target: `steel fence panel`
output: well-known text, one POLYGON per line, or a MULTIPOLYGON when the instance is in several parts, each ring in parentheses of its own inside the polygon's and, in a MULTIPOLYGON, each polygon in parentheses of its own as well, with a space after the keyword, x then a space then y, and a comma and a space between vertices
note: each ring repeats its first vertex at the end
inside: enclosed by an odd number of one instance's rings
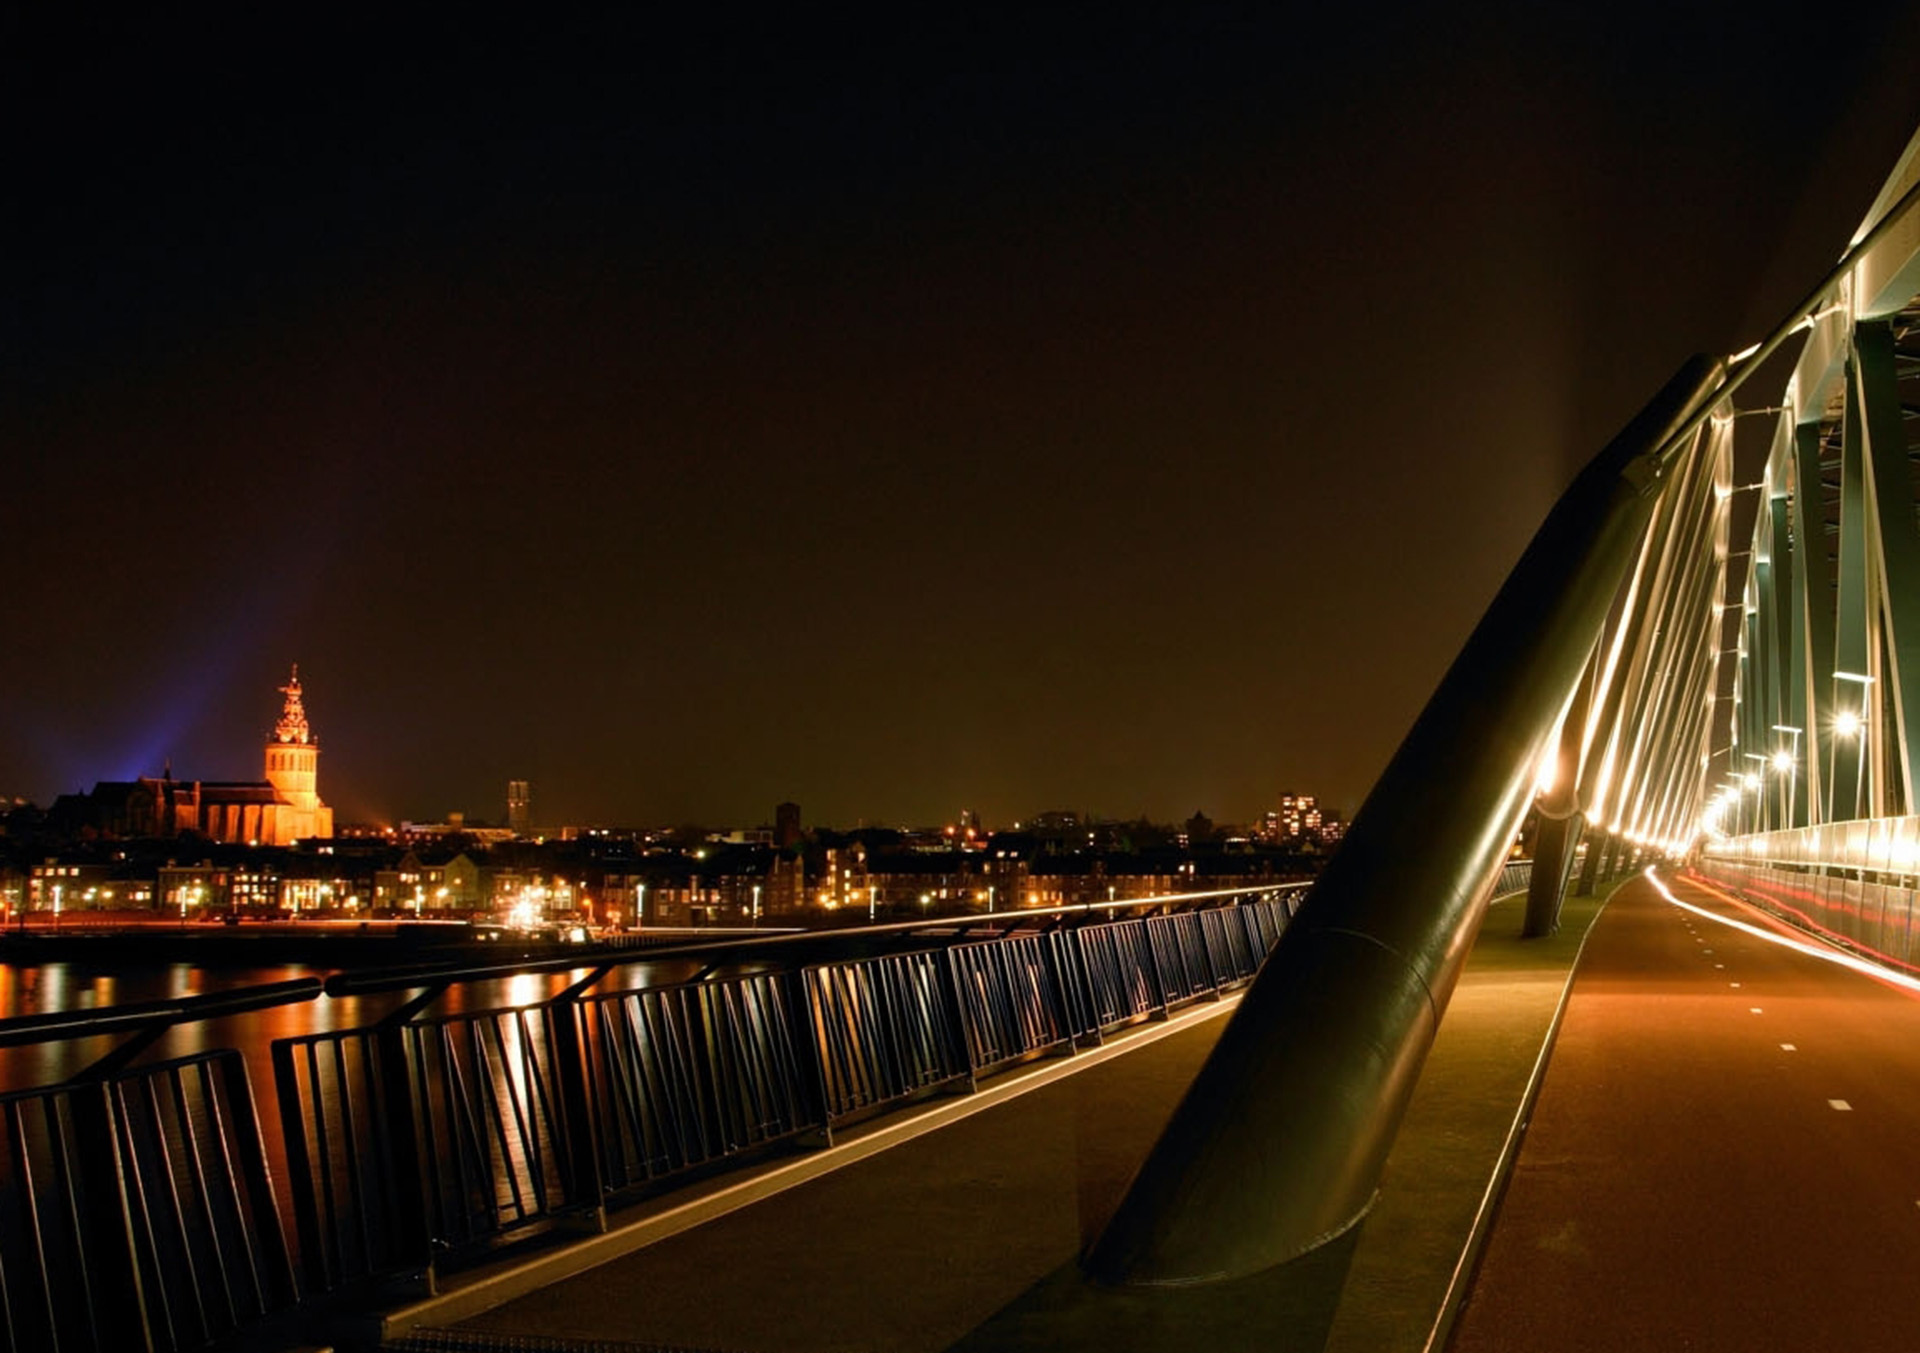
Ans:
POLYGON ((804 1035, 780 974, 760 974, 735 979, 585 996, 577 1001, 587 1064, 586 1082, 607 1190, 614 1193, 795 1135, 824 1122, 807 1086, 801 1060, 804 1035))
POLYGON ((959 1002, 970 1067, 976 1072, 1052 1047, 1070 1045, 1072 1039, 1040 936, 1023 935, 954 946, 945 952, 959 1002))
POLYGON ((930 951, 807 968, 802 975, 812 1034, 822 1071, 826 1117, 832 1120, 965 1077, 968 1073, 965 1048, 937 952, 930 951))
POLYGON ((1144 921, 1168 1007, 1211 992, 1214 986, 1196 916, 1190 912, 1175 915, 1152 917, 1144 921))
POLYGON ((201 1348, 297 1301, 298 1291, 266 1165, 244 1062, 237 1051, 222 1050, 140 1067, 101 1079, 0 1096, 6 1129, 0 1169, 0 1332, 7 1350, 184 1350, 201 1348))
POLYGON ((1165 1008, 1165 998, 1160 987, 1145 922, 1138 918, 1079 927, 1070 933, 1085 977, 1085 1001, 1092 1032, 1109 1030, 1165 1008))

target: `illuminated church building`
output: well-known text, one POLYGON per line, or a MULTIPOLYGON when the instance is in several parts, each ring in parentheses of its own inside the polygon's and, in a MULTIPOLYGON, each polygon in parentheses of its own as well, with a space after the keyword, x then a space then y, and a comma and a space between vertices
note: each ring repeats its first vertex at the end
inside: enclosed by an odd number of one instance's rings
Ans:
MULTIPOLYGON (((303 838, 333 836, 332 809, 323 804, 317 793, 318 748, 303 706, 302 689, 295 663, 288 684, 280 689, 285 697, 282 713, 264 750, 265 782, 204 782, 198 786, 197 831, 211 839, 229 842, 286 845, 303 838)), ((189 826, 176 813, 176 830, 189 826)))
POLYGON ((289 845, 301 839, 333 836, 333 812, 317 795, 318 748, 304 708, 296 663, 288 684, 280 688, 285 698, 281 715, 264 750, 264 780, 248 782, 176 781, 168 770, 162 778, 97 784, 90 798, 101 825, 110 831, 134 836, 171 836, 192 831, 216 841, 241 844, 289 845))

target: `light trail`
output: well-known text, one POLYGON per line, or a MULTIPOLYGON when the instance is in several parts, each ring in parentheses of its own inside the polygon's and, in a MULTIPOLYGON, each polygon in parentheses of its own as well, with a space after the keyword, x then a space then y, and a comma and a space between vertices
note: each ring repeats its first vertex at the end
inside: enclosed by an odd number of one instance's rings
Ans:
POLYGON ((1855 971, 1872 978, 1890 983, 1920 994, 1920 978, 1896 972, 1841 951, 1820 947, 1728 917, 1680 900, 1657 875, 1651 865, 1644 870, 1645 877, 1668 902, 1681 909, 1752 936, 1855 971))

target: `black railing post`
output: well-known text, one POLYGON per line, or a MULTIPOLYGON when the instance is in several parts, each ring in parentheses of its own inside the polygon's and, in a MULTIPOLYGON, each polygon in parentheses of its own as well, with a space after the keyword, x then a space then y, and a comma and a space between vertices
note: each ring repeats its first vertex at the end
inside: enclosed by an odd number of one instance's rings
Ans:
POLYGON ((1207 927, 1205 912, 1191 912, 1187 914, 1198 933, 1200 950, 1206 964, 1209 980, 1209 988, 1212 999, 1216 1002, 1222 1000, 1222 977, 1219 965, 1215 960, 1212 938, 1207 927))
POLYGON ((946 977, 944 987, 952 1005, 953 1026, 960 1041, 960 1052, 966 1063, 966 1089, 968 1093, 976 1092, 978 1065, 974 1052, 977 1032, 968 1014, 969 1004, 962 989, 959 969, 952 959, 950 950, 944 948, 936 951, 936 964, 946 977))
POLYGON ((429 1296, 437 1291, 434 1258, 433 1211, 410 1070, 412 1057, 408 1036, 410 1018, 440 993, 436 988, 388 1015, 375 1028, 372 1046, 378 1061, 378 1088, 385 1106, 395 1202, 389 1221, 393 1231, 391 1251, 404 1276, 415 1272, 429 1296))
POLYGON ((267 1270, 258 1275, 262 1288, 260 1298, 265 1311, 292 1304, 299 1299, 299 1285, 271 1183, 262 1129, 245 1064, 235 1052, 226 1054, 232 1059, 217 1069, 203 1069, 209 1089, 231 1129, 231 1139, 237 1158, 238 1183, 249 1201, 245 1215, 252 1216, 260 1254, 267 1270))
POLYGON ((293 1206, 296 1238, 301 1266, 315 1290, 325 1290, 331 1286, 326 1239, 323 1234, 315 1194, 313 1163, 308 1144, 293 1045, 290 1040, 277 1040, 269 1048, 286 1165, 288 1190, 293 1206))
POLYGON ((1070 995, 1074 1001, 1073 1033, 1076 1041, 1083 1039, 1096 1048, 1104 1042, 1094 992, 1090 966, 1084 942, 1084 926, 1075 926, 1049 934, 1047 939, 1056 956, 1056 966, 1068 976, 1062 988, 1063 997, 1070 995))
POLYGON ((1072 1055, 1078 1051, 1078 1036, 1077 1023, 1067 984, 1068 976, 1057 949, 1050 936, 1035 936, 1032 940, 1039 952, 1052 989, 1054 1011, 1067 1055, 1072 1055))
POLYGON ((88 1285, 87 1315, 98 1349, 152 1350, 155 1346, 149 1322, 146 1280, 139 1257, 126 1178, 127 1161, 120 1150, 110 1087, 102 1081, 90 1080, 74 1085, 66 1096, 72 1144, 66 1181, 83 1258, 81 1279, 88 1285))
POLYGON ((1160 953, 1160 944, 1150 918, 1142 918, 1139 923, 1147 951, 1154 991, 1157 998, 1154 1008, 1157 1012, 1156 1018, 1164 1020, 1170 1017, 1170 991, 1160 953))
POLYGON ((589 1047, 580 1026, 586 1012, 574 988, 562 993, 547 1004, 545 1012, 561 1116, 563 1152, 560 1165, 567 1204, 578 1211, 591 1229, 604 1231, 606 1224, 604 1175, 590 1080, 589 1047))
POLYGON ((799 1140, 803 1147, 822 1149, 832 1146, 832 1101, 829 1093, 823 1046, 827 1035, 816 1019, 817 1008, 808 987, 807 968, 786 973, 786 997, 790 1013, 788 1027, 808 1046, 795 1052, 810 1071, 812 1091, 819 1121, 816 1129, 803 1133, 799 1140))

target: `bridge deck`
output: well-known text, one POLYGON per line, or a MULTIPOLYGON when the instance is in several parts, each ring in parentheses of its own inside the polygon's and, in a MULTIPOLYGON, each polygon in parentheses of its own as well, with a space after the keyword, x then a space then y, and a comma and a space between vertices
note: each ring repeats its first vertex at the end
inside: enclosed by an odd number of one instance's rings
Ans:
MULTIPOLYGON (((1920 1002, 1911 992, 1669 906, 1646 881, 1623 888, 1593 930, 1536 1112, 1453 1346, 1456 1353, 1496 1350, 1847 1348, 1912 1348, 1915 1320, 1904 1295, 1920 1262, 1920 1002)), ((1756 912, 1704 887, 1676 882, 1675 895, 1716 915, 1779 931, 1756 912)))
MULTIPOLYGON (((418 1311, 422 1324, 501 1336, 535 1334, 745 1350, 941 1349, 950 1346, 1073 1256, 1106 1218, 1222 1024, 1205 1018, 1189 1028, 723 1216, 483 1312, 460 1317, 460 1300, 418 1311)), ((1570 904, 1567 930, 1551 941, 1521 944, 1517 901, 1497 904, 1452 1005, 1354 1264, 1329 1347, 1375 1352, 1422 1349, 1593 906, 1585 899, 1570 904)))

